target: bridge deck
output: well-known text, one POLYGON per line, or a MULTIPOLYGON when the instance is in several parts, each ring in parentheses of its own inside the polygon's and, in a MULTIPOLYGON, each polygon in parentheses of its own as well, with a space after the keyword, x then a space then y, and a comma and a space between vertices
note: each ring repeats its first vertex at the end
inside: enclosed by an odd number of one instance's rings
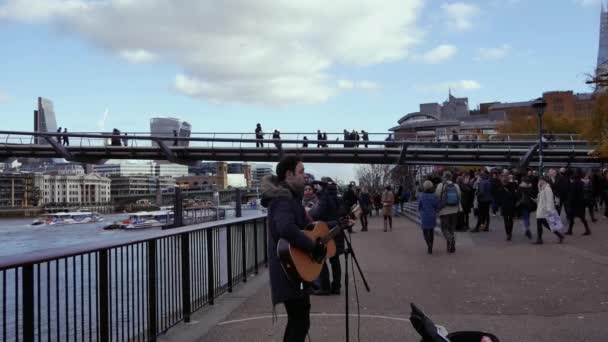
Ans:
MULTIPOLYGON (((360 281, 358 285, 361 314, 361 341, 418 341, 417 335, 406 319, 409 315, 409 302, 415 302, 439 324, 444 325, 449 331, 480 329, 494 333, 503 341, 601 341, 608 333, 608 289, 604 285, 608 283, 608 225, 604 219, 592 224, 593 238, 581 237, 582 227, 575 225, 575 235, 566 239, 564 245, 558 245, 554 236, 545 231, 544 246, 532 246, 521 232, 521 220, 515 223, 514 242, 505 242, 501 217, 492 217, 491 233, 457 233, 457 250, 455 255, 446 255, 444 238, 435 234, 435 254, 427 256, 420 231, 415 224, 405 218, 396 218, 394 232, 382 233, 380 219, 375 217, 370 220, 370 232, 353 234, 353 241, 359 260, 372 289, 372 293, 364 293, 360 281)), ((283 306, 277 306, 279 320, 273 326, 267 274, 263 272, 233 293, 220 300, 216 306, 196 315, 192 324, 177 326, 160 339, 164 341, 281 341, 285 322, 283 306)), ((344 341, 344 293, 340 296, 312 297, 312 315, 311 341, 344 341)), ((351 317, 351 341, 357 341, 357 317, 351 317)), ((352 283, 350 313, 356 316, 357 308, 352 283)))

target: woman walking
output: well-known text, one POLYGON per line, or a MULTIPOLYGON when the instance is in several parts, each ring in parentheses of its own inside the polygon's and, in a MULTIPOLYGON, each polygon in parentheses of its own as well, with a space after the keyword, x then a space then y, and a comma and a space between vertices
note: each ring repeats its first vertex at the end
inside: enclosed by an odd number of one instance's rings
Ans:
POLYGON ((524 228, 525 236, 529 239, 533 238, 530 229, 530 216, 531 212, 536 210, 536 204, 533 199, 533 190, 530 178, 526 176, 522 178, 522 181, 519 186, 519 199, 517 203, 517 210, 519 210, 522 219, 524 224, 524 228))
POLYGON ((518 198, 517 187, 514 182, 509 182, 507 175, 501 175, 500 178, 501 182, 496 191, 497 197, 497 202, 500 207, 502 217, 503 215, 504 224, 506 235, 506 240, 511 242, 512 238, 513 223, 515 212, 515 207, 518 198))
MULTIPOLYGON (((550 230, 551 230, 547 221, 547 218, 551 215, 558 215, 555 205, 553 192, 546 178, 540 178, 538 184, 539 191, 537 209, 536 215, 537 219, 537 241, 533 244, 543 244, 542 235, 542 230, 543 226, 550 230)), ((564 235, 558 231, 554 231, 554 233, 559 239, 559 243, 563 243, 564 235)))
POLYGON ((436 225, 437 217, 437 213, 439 210, 439 200, 434 191, 434 187, 432 182, 427 180, 423 184, 423 190, 418 201, 418 208, 420 215, 421 228, 423 233, 424 239, 427 245, 427 253, 432 254, 434 235, 434 229, 436 225))
POLYGON ((360 219, 362 227, 361 231, 367 231, 368 229, 368 217, 370 210, 371 206, 371 202, 370 195, 366 187, 363 187, 359 195, 358 202, 361 208, 362 212, 360 219))
POLYGON ((387 223, 392 232, 392 214, 393 206, 395 202, 395 198, 391 188, 391 186, 386 186, 385 190, 382 195, 382 200, 381 198, 383 209, 384 232, 387 232, 387 223))
POLYGON ((567 210, 569 218, 569 228, 565 235, 572 235, 573 232, 574 220, 577 216, 583 223, 586 231, 581 235, 590 235, 591 233, 590 229, 585 217, 586 203, 584 193, 584 185, 581 179, 581 171, 577 170, 574 175, 569 188, 568 201, 567 206, 569 210, 567 210))

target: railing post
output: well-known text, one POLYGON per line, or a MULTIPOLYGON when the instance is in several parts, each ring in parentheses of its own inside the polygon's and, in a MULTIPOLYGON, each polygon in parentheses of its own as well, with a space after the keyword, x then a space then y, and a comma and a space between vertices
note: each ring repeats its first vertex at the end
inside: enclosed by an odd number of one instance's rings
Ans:
POLYGON ((264 262, 266 269, 268 266, 268 249, 267 242, 268 244, 267 229, 267 217, 264 217, 262 223, 263 221, 263 236, 264 256, 264 262))
POLYGON ((147 242, 148 255, 147 262, 148 275, 147 280, 147 292, 148 296, 147 300, 148 314, 148 341, 156 341, 157 325, 156 317, 157 315, 157 306, 156 299, 157 295, 156 290, 157 285, 156 280, 157 276, 156 271, 157 271, 156 254, 156 240, 151 240, 147 242))
POLYGON ((182 303, 184 322, 189 324, 190 320, 191 308, 190 277, 190 258, 189 233, 182 233, 181 236, 181 249, 182 283, 182 303))
POLYGON ((246 283, 247 281, 247 267, 246 260, 247 262, 246 253, 246 234, 245 227, 244 223, 241 223, 241 237, 242 243, 241 247, 242 255, 242 268, 243 282, 246 283))
POLYGON ((210 305, 214 304, 214 274, 213 249, 213 239, 212 230, 210 227, 206 232, 206 241, 207 253, 208 287, 208 301, 210 305))
POLYGON ((235 189, 235 216, 237 217, 241 217, 242 215, 242 198, 241 189, 237 189, 239 188, 235 189))
MULTIPOLYGON (((22 289, 23 307, 22 311, 23 333, 23 342, 34 342, 34 278, 33 265, 31 264, 22 267, 22 289)), ((18 301, 20 299, 16 298, 14 299, 18 301)), ((17 271, 15 276, 18 276, 17 271)))
POLYGON ((257 224, 257 220, 253 220, 253 225, 254 253, 254 264, 255 272, 256 276, 259 272, 258 263, 258 236, 257 232, 258 228, 257 224))
POLYGON ((233 280, 232 257, 232 242, 231 225, 227 225, 226 231, 227 229, 226 238, 227 242, 226 246, 227 256, 227 267, 228 287, 228 292, 232 292, 233 288, 233 280))
POLYGON ((110 330, 109 311, 109 299, 108 292, 110 291, 109 287, 108 268, 108 261, 109 255, 107 249, 99 251, 99 262, 97 291, 99 292, 99 331, 100 341, 109 341, 110 330))

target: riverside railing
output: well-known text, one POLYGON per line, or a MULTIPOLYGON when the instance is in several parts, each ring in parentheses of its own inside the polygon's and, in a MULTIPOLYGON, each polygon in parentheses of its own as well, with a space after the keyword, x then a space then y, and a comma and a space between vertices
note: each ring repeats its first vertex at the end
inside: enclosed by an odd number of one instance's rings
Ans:
POLYGON ((220 223, 198 225, 160 231, 153 237, 135 238, 119 243, 97 243, 0 258, 0 340, 8 341, 155 341, 156 337, 182 321, 189 322, 191 314, 205 306, 214 304, 214 299, 226 292, 230 292, 236 284, 247 281, 248 276, 257 272, 260 266, 266 264, 266 215, 256 214, 248 217, 224 220, 220 223))

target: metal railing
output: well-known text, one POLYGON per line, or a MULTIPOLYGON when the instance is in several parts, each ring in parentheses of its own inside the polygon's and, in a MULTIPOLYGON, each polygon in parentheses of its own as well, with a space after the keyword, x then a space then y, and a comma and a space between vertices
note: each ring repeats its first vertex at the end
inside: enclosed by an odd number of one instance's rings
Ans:
POLYGON ((155 340, 157 336, 182 321, 188 322, 192 313, 207 305, 212 305, 218 296, 232 289, 235 284, 246 282, 249 275, 258 272, 259 266, 266 263, 266 215, 259 214, 245 218, 227 220, 215 225, 193 226, 160 232, 152 238, 133 238, 126 242, 75 246, 58 250, 44 251, 2 258, 0 262, 0 292, 2 308, 0 314, 0 338, 4 341, 115 341, 155 340))

